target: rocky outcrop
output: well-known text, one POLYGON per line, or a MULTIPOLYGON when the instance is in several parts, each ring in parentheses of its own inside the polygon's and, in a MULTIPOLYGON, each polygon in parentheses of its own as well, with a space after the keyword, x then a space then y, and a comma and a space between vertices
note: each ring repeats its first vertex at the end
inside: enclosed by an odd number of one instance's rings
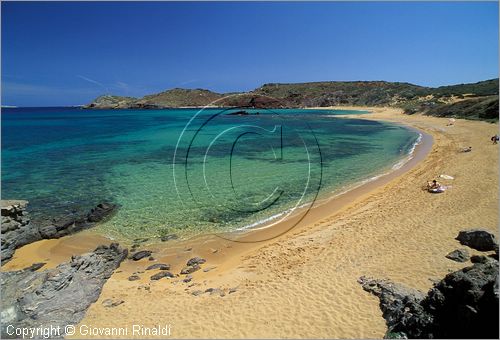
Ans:
POLYGON ((86 216, 87 222, 94 223, 100 222, 101 221, 105 219, 113 213, 117 207, 116 205, 104 202, 99 204, 90 211, 86 216))
POLYGON ((89 104, 82 107, 88 109, 155 109, 175 107, 202 107, 215 102, 223 97, 224 95, 204 89, 187 89, 176 88, 138 98, 117 96, 105 95, 99 97, 89 104))
POLYGON ((387 324, 388 330, 385 337, 392 338, 498 338, 499 321, 498 270, 498 261, 488 257, 482 257, 484 261, 474 263, 474 265, 449 274, 432 288, 425 296, 420 292, 412 290, 386 280, 377 280, 364 277, 360 278, 359 282, 365 290, 379 297, 382 311, 387 324))
POLYGON ((102 95, 94 100, 93 102, 83 107, 85 108, 100 109, 119 109, 130 108, 133 103, 137 100, 137 98, 109 95, 102 95))
POLYGON ((391 337, 394 333, 398 333, 402 337, 407 336, 413 338, 425 338, 427 329, 432 321, 432 316, 426 312, 422 305, 422 302, 425 296, 422 292, 408 288, 400 284, 394 283, 388 280, 378 280, 365 277, 361 277, 358 281, 362 286, 364 290, 369 292, 378 297, 380 301, 380 307, 382 311, 388 327, 386 337, 391 337))
POLYGON ((10 259, 17 248, 36 241, 42 238, 38 229, 30 221, 26 208, 29 202, 20 200, 0 200, 1 210, 1 230, 2 234, 1 241, 1 258, 2 264, 10 259))
POLYGON ((458 262, 465 262, 469 260, 469 254, 467 250, 465 249, 457 249, 447 254, 445 257, 451 260, 458 262))
POLYGON ((60 326, 61 333, 53 337, 63 337, 65 326, 77 324, 83 317, 88 307, 97 300, 104 284, 114 271, 126 257, 128 252, 117 244, 113 243, 109 246, 100 245, 93 252, 78 256, 73 256, 70 261, 62 264, 53 269, 42 271, 36 271, 31 267, 20 271, 2 272, 1 279, 2 292, 1 331, 1 338, 14 337, 7 333, 6 326, 11 325, 15 327, 55 327, 60 326))
POLYGON ((86 214, 82 215, 72 215, 53 220, 48 225, 39 225, 31 222, 27 210, 28 201, 14 200, 2 200, 0 203, 1 207, 2 223, 1 232, 2 230, 1 247, 2 264, 10 260, 16 249, 30 243, 43 239, 48 239, 59 238, 68 235, 93 227, 96 223, 100 222, 109 217, 116 211, 117 206, 113 204, 104 202, 99 204, 86 214))
POLYGON ((468 230, 460 231, 456 239, 463 245, 465 245, 477 250, 482 251, 491 251, 498 247, 498 244, 493 234, 483 229, 472 229, 468 230))

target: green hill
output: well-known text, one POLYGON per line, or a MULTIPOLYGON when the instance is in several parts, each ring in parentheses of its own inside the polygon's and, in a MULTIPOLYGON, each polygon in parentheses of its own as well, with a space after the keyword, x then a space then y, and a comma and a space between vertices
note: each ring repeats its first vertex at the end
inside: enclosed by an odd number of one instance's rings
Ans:
POLYGON ((240 93, 222 94, 203 89, 181 89, 177 88, 139 98, 112 96, 108 95, 99 97, 84 107, 96 109, 135 108, 167 108, 212 106, 223 107, 289 108, 340 106, 344 105, 361 106, 389 106, 402 108, 406 114, 412 114, 418 112, 431 115, 473 119, 481 119, 492 120, 498 119, 498 94, 499 82, 498 78, 469 84, 461 84, 434 88, 420 86, 408 83, 379 81, 315 82, 286 84, 272 83, 266 84, 252 91, 240 93))

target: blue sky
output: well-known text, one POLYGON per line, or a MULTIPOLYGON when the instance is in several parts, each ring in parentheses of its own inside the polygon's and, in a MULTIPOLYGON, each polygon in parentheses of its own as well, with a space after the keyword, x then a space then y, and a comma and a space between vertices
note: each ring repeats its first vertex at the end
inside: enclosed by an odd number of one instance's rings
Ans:
POLYGON ((83 2, 79 3, 59 2, 42 3, 2 2, 2 105, 48 106, 85 104, 102 93, 141 96, 174 87, 205 88, 221 92, 249 90, 268 82, 296 82, 330 80, 379 80, 411 82, 421 85, 434 86, 491 79, 498 76, 498 3, 447 2, 325 3, 253 3, 83 2))

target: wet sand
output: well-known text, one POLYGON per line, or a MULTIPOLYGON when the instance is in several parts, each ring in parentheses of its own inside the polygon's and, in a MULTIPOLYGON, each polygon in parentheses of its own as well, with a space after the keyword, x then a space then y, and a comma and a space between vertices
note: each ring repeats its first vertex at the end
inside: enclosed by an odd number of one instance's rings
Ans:
MULTIPOLYGON (((448 120, 418 115, 404 116, 398 110, 376 108, 371 115, 355 116, 362 119, 384 120, 407 125, 425 132, 423 143, 415 150, 415 158, 398 170, 329 200, 310 210, 298 225, 284 234, 305 211, 271 228, 247 233, 235 242, 214 235, 181 242, 174 241, 137 248, 153 250, 156 261, 125 261, 106 284, 99 299, 89 310, 80 324, 95 327, 129 327, 134 324, 149 326, 170 324, 172 337, 248 337, 257 338, 296 337, 382 337, 385 331, 385 324, 378 306, 378 300, 362 290, 356 280, 362 275, 391 279, 421 290, 430 288, 433 280, 471 263, 458 264, 443 257, 449 252, 461 247, 454 239, 461 229, 482 227, 498 233, 498 145, 492 145, 488 137, 498 132, 498 124, 459 120, 452 126, 447 126, 448 120), (182 277, 153 282, 148 278, 157 271, 141 272, 149 265, 155 263, 170 263, 174 274, 179 273, 185 261, 194 256, 201 256, 207 259, 201 270, 194 273, 192 282, 182 283, 182 277), (428 181, 442 174, 452 175, 454 180, 439 180, 453 187, 442 194, 432 195, 420 188, 428 181), (193 291, 220 287, 225 293, 224 297, 206 293, 199 296, 191 295, 193 291), (107 298, 124 300, 123 304, 113 308, 105 308, 101 302, 107 298), (126 280, 135 271, 142 278, 137 281, 126 280), (471 153, 459 153, 460 147, 473 146, 471 153), (237 290, 230 294, 231 287, 237 290)), ((2 270, 21 268, 36 262, 49 260, 48 266, 54 266, 75 254, 89 251, 105 241, 94 230, 56 240, 46 240, 22 247, 2 270)), ((76 334, 80 337, 92 337, 87 334, 76 334)))

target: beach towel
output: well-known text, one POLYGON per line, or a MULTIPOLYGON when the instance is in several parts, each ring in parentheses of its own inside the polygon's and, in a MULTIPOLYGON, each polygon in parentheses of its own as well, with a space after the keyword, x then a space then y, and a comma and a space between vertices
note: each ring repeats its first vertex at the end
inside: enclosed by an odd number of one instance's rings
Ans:
POLYGON ((440 177, 444 179, 451 180, 452 180, 455 178, 449 175, 441 174, 440 177))
POLYGON ((438 188, 433 189, 429 189, 427 190, 431 193, 440 193, 444 192, 448 189, 452 187, 450 186, 441 186, 438 188))

